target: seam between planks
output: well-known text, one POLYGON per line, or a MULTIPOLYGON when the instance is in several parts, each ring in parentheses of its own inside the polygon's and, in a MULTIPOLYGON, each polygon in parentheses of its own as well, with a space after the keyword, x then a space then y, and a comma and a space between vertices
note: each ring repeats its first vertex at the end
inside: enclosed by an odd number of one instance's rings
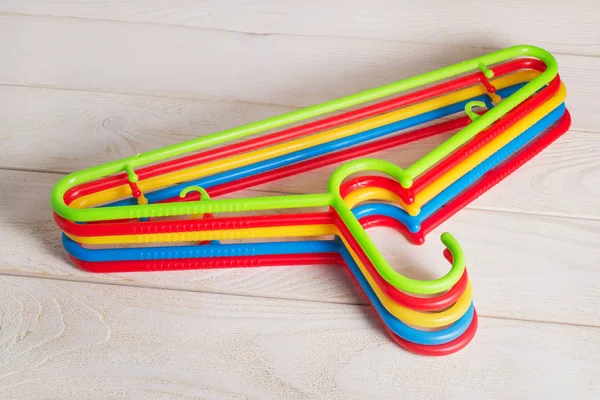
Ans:
POLYGON ((562 219, 596 221, 600 221, 600 217, 595 216, 591 215, 572 215, 564 213, 541 212, 529 211, 521 211, 507 208, 495 207, 477 207, 467 206, 463 209, 466 209, 476 211, 492 212, 519 215, 529 215, 562 219))
POLYGON ((197 96, 193 95, 181 96, 173 95, 162 93, 158 93, 139 91, 115 91, 90 88, 64 86, 41 84, 15 83, 11 82, 0 81, 0 86, 42 89, 66 91, 70 91, 94 93, 130 96, 138 96, 143 97, 182 100, 193 102, 199 102, 203 100, 208 100, 218 102, 238 103, 271 107, 291 109, 299 109, 304 108, 307 106, 254 101, 245 99, 240 99, 232 97, 226 97, 207 95, 201 95, 197 96))
MULTIPOLYGON (((262 36, 299 37, 326 38, 330 38, 356 40, 364 40, 382 42, 388 42, 402 44, 417 44, 427 46, 443 46, 443 44, 435 44, 409 40, 387 39, 380 39, 367 37, 344 35, 331 35, 313 34, 291 33, 269 32, 260 32, 208 27, 184 25, 155 22, 146 22, 84 17, 78 16, 63 16, 44 14, 33 14, 9 12, 0 12, 0 16, 40 18, 67 19, 83 21, 94 21, 108 23, 115 23, 140 25, 161 26, 182 29, 187 29, 202 30, 212 32, 219 32, 239 34, 243 35, 262 36)), ((463 49, 477 49, 494 51, 500 49, 500 47, 494 47, 470 45, 453 44, 452 47, 463 49)), ((557 52, 553 52, 553 54, 560 55, 599 58, 600 54, 588 54, 557 52)))
MULTIPOLYGON (((105 281, 86 278, 77 278, 64 276, 42 275, 27 273, 4 271, 0 271, 0 276, 6 276, 48 280, 49 281, 65 281, 75 283, 93 284, 140 288, 152 290, 164 290, 187 293, 196 293, 209 295, 230 296, 234 297, 289 301, 293 302, 326 304, 363 307, 371 307, 371 305, 364 302, 347 302, 337 301, 315 300, 300 298, 277 296, 262 296, 243 293, 203 290, 195 290, 146 284, 137 284, 133 282, 127 282, 105 281)), ((479 316, 485 318, 509 321, 520 321, 546 324, 593 328, 600 328, 600 322, 596 324, 586 324, 555 320, 545 320, 511 317, 483 313, 478 311, 479 316)))

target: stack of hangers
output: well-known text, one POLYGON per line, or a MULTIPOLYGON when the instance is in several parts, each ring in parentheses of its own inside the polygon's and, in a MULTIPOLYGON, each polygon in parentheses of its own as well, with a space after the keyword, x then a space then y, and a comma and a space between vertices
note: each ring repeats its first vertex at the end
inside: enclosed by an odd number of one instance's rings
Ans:
POLYGON ((63 231, 63 245, 77 266, 91 272, 110 272, 293 265, 346 264, 395 341, 412 352, 429 355, 449 354, 467 345, 478 327, 463 253, 457 241, 447 232, 441 237, 451 269, 445 276, 425 282, 400 275, 387 263, 365 230, 377 226, 392 227, 418 244, 423 243, 425 235, 540 152, 568 129, 571 121, 563 103, 567 92, 560 80, 555 59, 544 50, 529 46, 517 46, 361 93, 70 174, 57 183, 51 195, 55 221, 63 231), (227 194, 330 165, 339 165, 321 193, 253 198, 216 199, 227 194), (404 170, 390 161, 361 157, 438 135, 450 135, 449 139, 404 170))

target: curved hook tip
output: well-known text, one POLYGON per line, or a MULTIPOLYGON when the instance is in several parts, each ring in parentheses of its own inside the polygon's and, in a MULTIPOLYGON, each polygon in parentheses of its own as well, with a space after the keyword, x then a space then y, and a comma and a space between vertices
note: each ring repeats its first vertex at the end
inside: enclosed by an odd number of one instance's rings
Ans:
POLYGON ((444 232, 440 237, 441 241, 451 253, 454 261, 457 265, 461 264, 464 266, 465 262, 464 258, 464 254, 460 245, 453 235, 448 232, 444 232))
POLYGON ((209 195, 205 189, 199 186, 191 186, 184 188, 179 194, 179 198, 184 198, 189 192, 194 191, 199 192, 201 197, 200 196, 201 200, 209 200, 210 196, 209 195))

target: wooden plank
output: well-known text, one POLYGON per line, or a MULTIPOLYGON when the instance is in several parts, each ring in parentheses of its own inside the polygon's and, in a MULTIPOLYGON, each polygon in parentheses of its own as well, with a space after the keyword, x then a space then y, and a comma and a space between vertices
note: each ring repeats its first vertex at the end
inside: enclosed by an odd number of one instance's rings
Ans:
POLYGON ((597 399, 600 393, 597 376, 600 360, 599 328, 482 318, 478 334, 469 347, 450 357, 432 359, 409 354, 392 343, 382 331, 371 310, 365 307, 133 288, 16 277, 0 277, 1 322, 0 361, 3 366, 0 378, 0 397, 5 398, 123 399, 128 398, 161 399, 196 398, 215 399, 304 399, 308 398, 351 399, 367 398, 396 399, 400 393, 409 398, 499 398, 570 397, 580 399, 597 399))
POLYGON ((6 127, 1 136, 0 167, 70 172, 192 139, 201 136, 289 111, 293 108, 213 99, 181 99, 93 92, 10 86, 0 86, 0 107, 6 111, 0 115, 0 126, 6 127))
MULTIPOLYGON (((422 73, 489 52, 483 49, 441 45, 406 44, 401 46, 391 41, 379 41, 347 38, 255 35, 209 30, 187 29, 161 25, 116 23, 104 21, 11 15, 1 15, 0 20, 0 49, 4 55, 0 63, 0 83, 71 88, 189 98, 204 98, 208 96, 290 106, 307 106, 422 73)), ((569 90, 568 105, 573 110, 574 128, 587 131, 600 131, 600 124, 595 117, 595 100, 600 84, 594 75, 600 68, 600 57, 558 56, 561 74, 569 90)))
MULTIPOLYGON (((71 172, 186 140, 291 109, 287 108, 247 103, 207 100, 200 101, 166 98, 149 99, 143 96, 33 88, 0 86, 0 106, 5 112, 0 115, 0 126, 6 126, 0 154, 0 167, 6 168, 71 172)), ((595 218, 600 218, 600 209, 596 206, 600 190, 594 183, 600 180, 600 135, 572 130, 516 173, 473 204, 473 208, 525 212, 595 218)), ((261 186, 262 190, 291 193, 312 193, 325 190, 328 178, 337 166, 332 166, 304 174, 302 179, 288 178, 261 186)), ((426 140, 373 155, 406 167, 440 143, 445 137, 426 140)))
POLYGON ((513 0, 483 3, 475 0, 414 2, 391 0, 355 1, 349 3, 341 0, 333 0, 326 3, 314 0, 277 2, 271 1, 226 0, 217 2, 197 2, 186 0, 164 2, 136 0, 104 2, 100 5, 91 0, 77 2, 32 0, 23 1, 3 0, 0 4, 0 12, 14 13, 176 25, 264 34, 277 34, 356 37, 393 41, 490 48, 508 46, 515 43, 527 43, 545 47, 552 51, 591 55, 600 54, 600 28, 597 23, 600 18, 600 6, 595 0, 580 0, 568 2, 553 0, 542 3, 532 0, 513 0))
MULTIPOLYGON (((383 228, 370 231, 373 239, 392 265, 403 274, 419 279, 430 279, 444 274, 448 267, 441 257, 442 246, 437 238, 444 231, 452 232, 463 246, 474 288, 476 303, 482 315, 507 317, 543 321, 563 322, 600 326, 600 292, 597 287, 597 266, 600 261, 600 222, 576 218, 543 217, 518 213, 505 213, 471 210, 463 210, 429 236, 424 247, 412 246, 398 235, 383 228)), ((56 277, 62 279, 87 280, 109 283, 293 299, 365 304, 343 269, 324 267, 297 267, 238 270, 197 271, 95 275, 78 270, 70 264, 60 242, 60 234, 52 221, 48 195, 57 175, 5 171, 0 174, 0 241, 11 252, 5 252, 0 263, 0 272, 9 274, 56 277)), ((247 191, 242 196, 266 195, 264 192, 247 191)))

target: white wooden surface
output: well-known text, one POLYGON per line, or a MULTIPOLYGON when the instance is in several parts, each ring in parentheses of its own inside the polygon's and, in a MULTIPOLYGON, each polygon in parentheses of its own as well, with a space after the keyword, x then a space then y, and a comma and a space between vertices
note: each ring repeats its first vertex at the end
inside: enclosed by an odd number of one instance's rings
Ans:
MULTIPOLYGON (((0 399, 396 399, 400 398, 461 399, 600 398, 600 127, 597 98, 600 88, 600 3, 594 0, 563 1, 507 0, 499 2, 370 0, 292 1, 255 0, 185 1, 0 0, 0 321, 0 399), (515 174, 442 226, 456 235, 465 249, 482 326, 472 344, 458 354, 438 360, 412 356, 391 343, 343 269, 315 267, 93 275, 76 269, 67 260, 51 217, 48 197, 52 185, 65 173, 231 127, 406 77, 496 49, 520 43, 540 45, 556 54, 574 121, 570 132, 515 174)), ((447 268, 434 232, 424 247, 414 247, 381 228, 371 234, 398 270, 412 277, 437 276, 447 268)), ((279 181, 241 195, 317 192, 324 187, 330 167, 302 179, 279 181)), ((433 140, 378 155, 400 163, 409 163, 438 143, 433 140)))

